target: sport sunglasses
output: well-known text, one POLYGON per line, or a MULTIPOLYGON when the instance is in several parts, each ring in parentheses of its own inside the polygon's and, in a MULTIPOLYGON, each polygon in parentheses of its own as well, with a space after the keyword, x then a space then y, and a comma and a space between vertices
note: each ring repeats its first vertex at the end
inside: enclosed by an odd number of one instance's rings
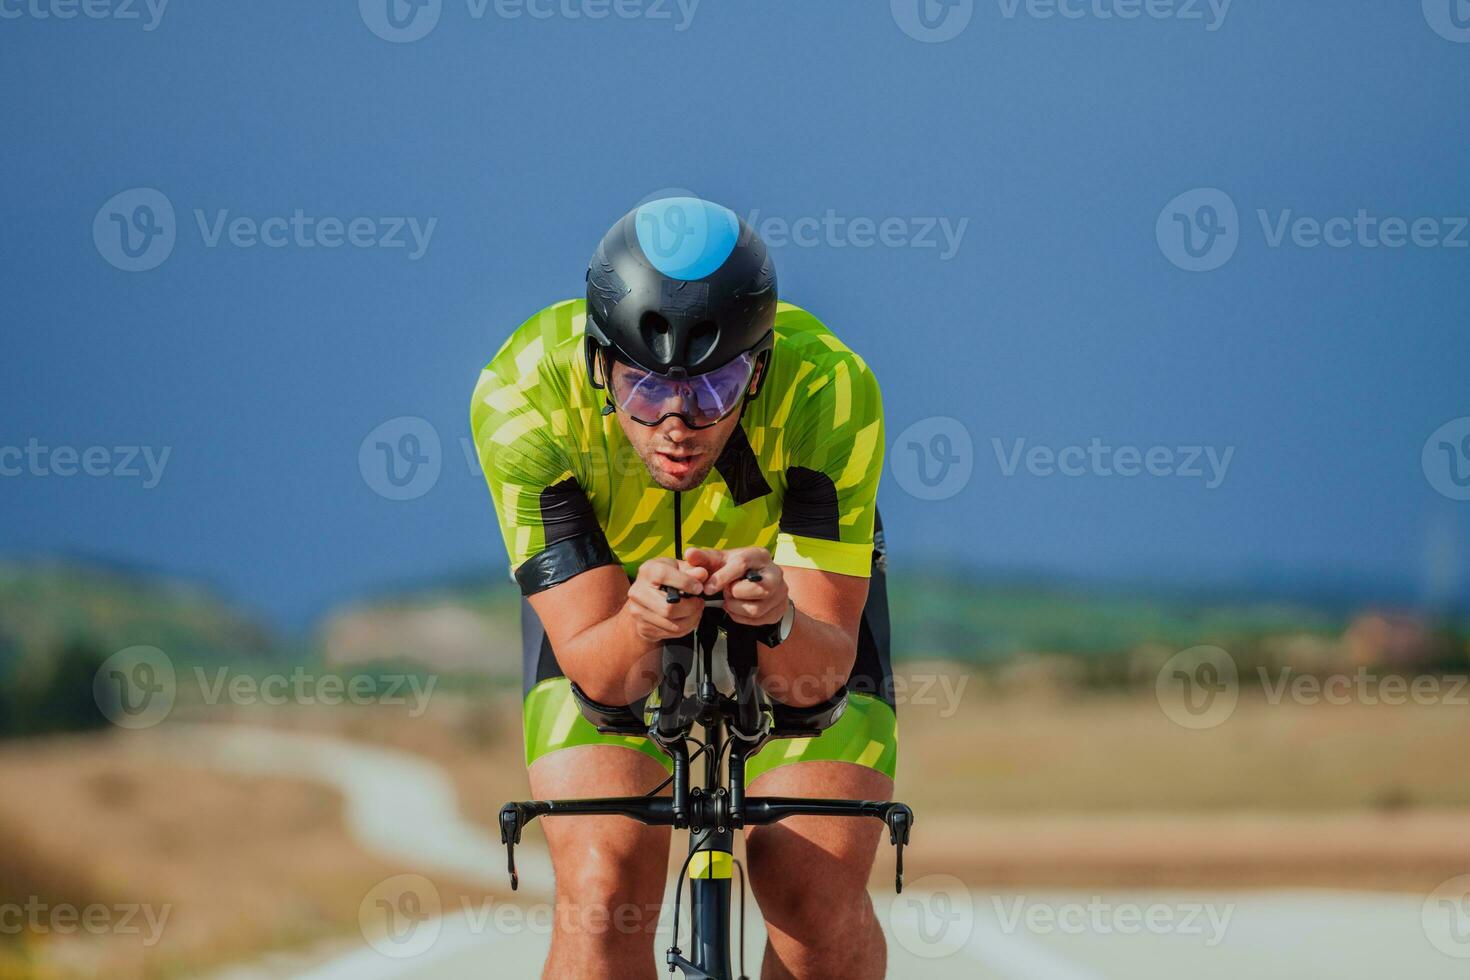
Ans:
POLYGON ((609 356, 604 359, 608 392, 617 409, 644 426, 654 426, 675 415, 692 429, 708 428, 723 420, 741 405, 757 368, 758 356, 746 351, 719 368, 691 377, 673 378, 609 356))

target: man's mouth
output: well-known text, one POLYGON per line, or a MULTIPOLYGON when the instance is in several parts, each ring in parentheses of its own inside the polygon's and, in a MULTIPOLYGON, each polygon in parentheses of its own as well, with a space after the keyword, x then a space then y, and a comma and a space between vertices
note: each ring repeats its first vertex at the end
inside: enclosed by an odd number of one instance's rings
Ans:
POLYGON ((672 474, 678 476, 685 475, 693 469, 698 459, 702 457, 702 451, 691 450, 677 452, 655 451, 664 468, 672 474))

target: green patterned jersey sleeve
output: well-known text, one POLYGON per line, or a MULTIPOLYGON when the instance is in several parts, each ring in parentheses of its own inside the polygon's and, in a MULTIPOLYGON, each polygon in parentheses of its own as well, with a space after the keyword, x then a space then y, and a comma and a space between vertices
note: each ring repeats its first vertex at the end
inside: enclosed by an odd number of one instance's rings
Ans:
POLYGON ((844 348, 811 362, 811 369, 798 376, 796 397, 801 409, 793 414, 786 459, 786 486, 775 553, 777 563, 863 577, 870 576, 877 492, 883 465, 884 431, 881 395, 873 373, 859 356, 844 348))
POLYGON ((516 331, 482 372, 475 389, 471 409, 471 425, 480 464, 492 496, 512 570, 524 594, 534 594, 595 566, 616 563, 572 463, 575 446, 568 430, 566 362, 546 353, 565 340, 565 304, 539 313, 516 331))
POLYGON ((470 419, 479 461, 491 493, 511 565, 515 567, 545 549, 547 542, 541 504, 541 492, 573 476, 562 449, 549 436, 550 426, 542 411, 527 399, 526 393, 488 368, 483 371, 475 389, 470 419))

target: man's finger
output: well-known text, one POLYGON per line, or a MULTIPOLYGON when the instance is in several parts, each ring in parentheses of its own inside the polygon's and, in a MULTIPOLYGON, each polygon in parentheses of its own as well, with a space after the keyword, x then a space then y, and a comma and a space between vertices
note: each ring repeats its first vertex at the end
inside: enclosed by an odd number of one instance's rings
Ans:
POLYGON ((771 562, 770 554, 763 548, 747 548, 733 550, 727 554, 725 563, 710 578, 705 587, 706 594, 713 594, 722 591, 731 583, 745 576, 747 572, 753 569, 762 569, 771 562))
POLYGON ((718 549, 688 548, 685 552, 684 561, 692 566, 706 569, 712 572, 720 568, 726 560, 727 553, 718 549))
POLYGON ((741 577, 725 589, 725 596, 729 598, 751 601, 759 601, 771 597, 774 593, 773 586, 764 581, 758 582, 753 582, 741 577))
POLYGON ((649 582, 654 586, 672 586, 686 593, 697 594, 703 591, 706 572, 702 569, 691 568, 669 560, 655 568, 649 577, 649 582))

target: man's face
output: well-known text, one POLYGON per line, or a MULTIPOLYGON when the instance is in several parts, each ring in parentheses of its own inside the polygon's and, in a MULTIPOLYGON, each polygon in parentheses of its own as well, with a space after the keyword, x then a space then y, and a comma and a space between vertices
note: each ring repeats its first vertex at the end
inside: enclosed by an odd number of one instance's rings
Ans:
MULTIPOLYGON (((677 416, 670 415, 654 427, 642 424, 620 411, 615 414, 630 444, 643 462, 653 480, 662 488, 673 491, 687 491, 699 486, 709 474, 739 422, 741 412, 737 410, 707 428, 693 429, 677 416)), ((629 369, 614 361, 610 368, 615 372, 629 369)), ((678 405, 669 405, 669 411, 678 410, 678 405)))
POLYGON ((690 428, 677 416, 670 416, 656 426, 646 426, 619 412, 618 420, 628 440, 645 465, 654 482, 666 490, 687 491, 699 486, 707 477, 739 422, 740 413, 736 412, 710 427, 696 430, 690 428))

